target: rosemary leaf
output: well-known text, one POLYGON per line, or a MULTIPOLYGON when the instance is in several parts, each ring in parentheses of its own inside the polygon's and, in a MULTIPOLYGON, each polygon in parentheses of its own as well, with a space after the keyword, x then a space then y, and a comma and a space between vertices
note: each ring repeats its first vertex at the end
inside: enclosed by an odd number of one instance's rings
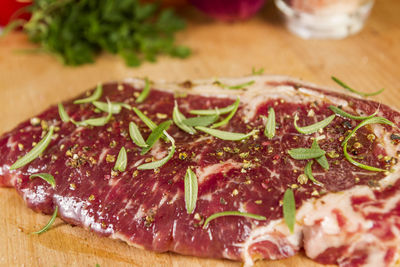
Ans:
POLYGON ((97 100, 101 97, 103 92, 101 83, 100 85, 99 83, 97 87, 95 90, 92 95, 86 98, 82 99, 75 100, 73 103, 76 104, 90 103, 97 100))
POLYGON ((48 132, 43 138, 40 142, 38 142, 36 146, 26 154, 22 157, 17 160, 10 168, 10 170, 14 170, 22 167, 36 159, 47 147, 51 141, 52 136, 54 131, 54 126, 51 126, 48 132))
POLYGON ((154 130, 157 126, 154 122, 138 109, 135 107, 133 107, 133 110, 140 119, 152 130, 154 130))
POLYGON ((65 110, 65 109, 62 103, 59 103, 58 106, 59 115, 62 121, 64 122, 68 122, 70 121, 70 117, 69 116, 65 110))
POLYGON ((255 134, 258 130, 255 129, 248 133, 247 134, 230 132, 218 130, 200 126, 197 126, 196 129, 206 133, 223 140, 238 141, 246 139, 255 134))
POLYGON ((142 148, 141 155, 143 155, 147 153, 150 150, 160 137, 164 135, 163 133, 169 128, 172 123, 172 122, 170 119, 159 124, 151 133, 148 137, 146 141, 147 147, 142 148))
POLYGON ((376 116, 377 115, 379 110, 377 110, 372 114, 368 116, 355 116, 346 112, 339 108, 331 105, 329 108, 330 109, 335 113, 343 117, 355 120, 363 120, 371 118, 376 116))
POLYGON ((225 211, 223 212, 215 213, 208 217, 205 221, 203 227, 204 230, 210 222, 211 221, 217 218, 225 216, 239 216, 246 217, 258 220, 266 220, 266 217, 264 216, 259 215, 255 214, 242 212, 238 211, 225 211))
POLYGON ((332 115, 328 117, 323 120, 311 125, 302 127, 298 127, 297 122, 298 118, 299 120, 297 113, 294 118, 294 125, 296 129, 299 133, 306 134, 311 134, 316 132, 320 129, 322 129, 329 125, 335 117, 335 115, 332 115))
POLYGON ((192 214, 196 206, 197 199, 198 195, 198 183, 196 174, 194 173, 190 167, 188 167, 188 168, 185 175, 184 182, 185 202, 185 204, 186 210, 188 214, 192 214))
POLYGON ((307 162, 305 169, 305 175, 315 184, 320 186, 323 184, 321 183, 315 179, 312 173, 312 170, 313 160, 311 160, 307 162))
POLYGON ((264 68, 261 68, 257 70, 255 67, 252 67, 252 75, 262 75, 264 72, 264 68))
POLYGON ((122 147, 119 152, 114 168, 115 171, 119 171, 121 172, 125 171, 127 164, 127 153, 125 148, 123 147, 122 147))
POLYGON ((296 219, 296 207, 294 195, 293 191, 290 188, 285 191, 283 201, 283 213, 285 222, 292 234, 294 232, 294 228, 296 219))
POLYGON ((352 88, 337 78, 333 76, 332 75, 332 80, 336 82, 339 85, 345 89, 347 89, 349 91, 354 93, 365 97, 370 96, 374 96, 379 94, 383 92, 385 89, 383 88, 375 92, 371 93, 366 93, 360 92, 352 88))
POLYGON ((289 155, 293 158, 297 160, 301 160, 318 158, 321 157, 325 155, 325 151, 321 149, 309 148, 296 148, 288 151, 289 155))
POLYGON ((237 98, 233 105, 233 108, 229 115, 221 121, 216 123, 211 126, 211 128, 217 128, 222 126, 228 124, 228 123, 235 114, 239 106, 240 100, 241 99, 237 98))
POLYGON ((192 127, 187 125, 183 122, 186 118, 179 110, 177 102, 175 100, 175 105, 174 105, 172 117, 175 124, 176 125, 182 130, 190 134, 195 134, 196 132, 196 130, 192 127))
MULTIPOLYGON (((146 125, 149 128, 153 131, 157 126, 157 124, 155 123, 142 112, 138 109, 135 107, 133 107, 133 110, 136 114, 146 125)), ((164 134, 161 138, 166 141, 168 141, 167 137, 164 134)))
POLYGON ((33 234, 41 234, 49 230, 51 226, 54 222, 57 216, 58 211, 58 207, 57 205, 54 211, 52 216, 47 224, 41 229, 37 231, 32 233, 33 234))
POLYGON ((348 134, 342 143, 342 146, 344 146, 348 141, 355 133, 358 129, 366 125, 371 124, 385 124, 389 125, 393 127, 396 127, 396 125, 392 122, 382 117, 374 117, 364 120, 357 125, 352 131, 350 134, 348 134))
POLYGON ((112 116, 112 106, 111 102, 108 102, 108 111, 107 109, 108 115, 104 117, 103 117, 87 119, 87 120, 77 122, 73 120, 72 121, 75 125, 80 126, 103 126, 107 124, 110 120, 112 116))
MULTIPOLYGON (((321 165, 322 169, 329 170, 329 163, 325 155, 322 156, 314 159, 321 165)), ((314 140, 311 147, 313 149, 321 149, 316 139, 314 139, 314 140)))
POLYGON ((143 148, 148 146, 144 140, 140 132, 138 127, 134 122, 130 122, 129 127, 129 133, 132 140, 136 145, 143 148))
POLYGON ((164 132, 165 135, 171 143, 172 145, 170 149, 170 151, 167 156, 160 160, 148 163, 143 164, 137 167, 137 169, 142 170, 146 170, 159 168, 160 167, 167 163, 173 156, 175 152, 175 142, 173 138, 165 131, 164 132))
POLYGON ((248 82, 247 82, 236 85, 230 85, 224 84, 218 81, 216 83, 223 88, 233 90, 244 89, 246 87, 251 85, 255 83, 255 81, 253 80, 248 82))
POLYGON ((347 145, 348 143, 346 142, 343 147, 343 150, 345 158, 352 164, 360 168, 371 171, 379 172, 383 172, 387 171, 387 170, 374 167, 363 164, 356 161, 349 155, 347 149, 347 145))
POLYGON ((52 187, 53 188, 55 188, 56 185, 54 177, 51 174, 47 173, 38 173, 30 175, 29 179, 32 179, 38 177, 49 183, 52 187))
MULTIPOLYGON (((129 105, 125 103, 115 102, 111 102, 111 110, 112 114, 119 114, 121 110, 122 106, 123 107, 130 110, 131 109, 130 105, 129 105)), ((97 108, 102 111, 104 112, 108 112, 108 103, 104 102, 96 101, 95 100, 92 104, 97 108)))
POLYGON ((203 115, 201 116, 208 115, 218 115, 226 114, 232 111, 235 107, 236 100, 234 103, 228 106, 223 108, 219 108, 204 110, 190 110, 189 113, 196 115, 203 115))
POLYGON ((272 139, 275 135, 276 121, 275 116, 275 112, 273 108, 271 108, 273 107, 269 108, 268 116, 266 126, 264 132, 264 134, 267 138, 272 139))
POLYGON ((185 119, 184 121, 182 122, 188 126, 193 126, 191 127, 198 126, 202 126, 206 127, 210 125, 215 122, 218 118, 220 116, 216 115, 210 115, 206 116, 199 116, 185 119))
POLYGON ((144 88, 139 96, 136 100, 135 102, 137 103, 141 103, 145 101, 147 98, 150 92, 150 82, 147 77, 146 79, 145 77, 145 84, 144 88))

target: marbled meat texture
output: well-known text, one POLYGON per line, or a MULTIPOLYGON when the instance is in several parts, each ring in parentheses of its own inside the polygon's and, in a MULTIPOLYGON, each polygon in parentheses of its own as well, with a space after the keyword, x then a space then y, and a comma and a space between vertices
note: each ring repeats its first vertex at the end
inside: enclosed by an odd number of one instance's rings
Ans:
MULTIPOLYGON (((329 126, 314 134, 306 135, 297 132, 293 124, 294 114, 298 113, 300 126, 312 124, 332 114, 328 105, 340 106, 349 113, 364 115, 373 113, 379 107, 379 114, 399 125, 400 113, 384 105, 335 92, 318 89, 314 86, 285 77, 255 76, 233 79, 207 80, 179 83, 155 83, 147 100, 140 105, 134 102, 144 86, 143 80, 133 79, 120 83, 105 84, 101 101, 124 102, 143 111, 157 124, 171 118, 175 99, 183 114, 191 118, 190 109, 210 109, 231 105, 239 95, 241 101, 237 114, 221 130, 245 133, 258 128, 260 133, 244 141, 224 141, 200 132, 191 135, 172 125, 167 132, 175 139, 177 149, 172 159, 157 170, 137 170, 138 165, 166 156, 170 144, 160 139, 148 154, 141 156, 140 149, 131 141, 128 131, 129 122, 136 121, 145 139, 151 132, 134 112, 124 108, 103 127, 77 127, 71 123, 61 122, 56 105, 51 107, 35 118, 22 123, 0 138, 0 185, 15 187, 30 209, 50 215, 58 205, 60 218, 71 224, 81 226, 101 235, 123 240, 134 246, 158 252, 172 251, 177 253, 205 257, 225 258, 244 261, 248 267, 257 259, 281 259, 295 255, 303 246, 307 256, 321 263, 331 263, 343 266, 393 266, 399 258, 400 234, 400 218, 399 141, 396 130, 386 125, 371 125, 361 128, 349 142, 349 151, 359 162, 388 170, 384 173, 367 171, 351 164, 344 158, 341 141, 358 122, 338 116, 329 126), (330 168, 327 172, 317 164, 312 165, 314 176, 323 186, 304 180, 305 160, 294 160, 288 154, 289 148, 310 147, 314 138, 318 138, 320 147, 326 151, 330 168), (39 142, 51 125, 56 127, 52 141, 43 154, 28 165, 14 171, 9 170, 10 166, 39 142), (184 198, 184 175, 190 165, 198 177, 199 194, 194 214, 186 214, 184 198), (286 188, 293 188, 297 207, 295 231, 291 234, 282 218, 282 199, 286 188), (208 216, 221 211, 243 211, 265 216, 267 221, 235 216, 221 217, 210 222, 206 230, 201 227, 208 216), (265 122, 261 115, 268 115, 268 107, 273 107, 276 113, 276 135, 271 141, 263 135, 265 122), (127 150, 128 164, 124 172, 113 171, 118 152, 124 146, 127 150), (28 180, 30 175, 39 172, 52 173, 56 181, 55 189, 41 179, 28 180), (236 85, 251 81, 256 81, 242 90, 229 90, 222 88, 221 84, 236 85)), ((70 101, 63 103, 67 112, 75 121, 102 116, 91 104, 74 104, 70 101)), ((91 91, 79 98, 90 95, 91 91)))

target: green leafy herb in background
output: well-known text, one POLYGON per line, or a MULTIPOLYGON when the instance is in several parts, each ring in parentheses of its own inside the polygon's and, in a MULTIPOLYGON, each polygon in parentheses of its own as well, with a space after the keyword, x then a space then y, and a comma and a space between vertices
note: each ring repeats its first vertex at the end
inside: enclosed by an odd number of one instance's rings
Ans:
POLYGON ((168 9, 160 10, 156 4, 151 3, 143 4, 136 0, 103 1, 99 0, 36 0, 28 9, 32 14, 32 18, 22 26, 32 42, 39 43, 43 51, 54 53, 67 65, 79 65, 94 62, 94 58, 103 50, 113 54, 118 54, 123 58, 128 66, 138 66, 144 61, 154 62, 158 54, 168 54, 172 56, 184 58, 190 54, 190 50, 183 46, 176 46, 174 42, 174 34, 185 27, 185 22, 168 9))

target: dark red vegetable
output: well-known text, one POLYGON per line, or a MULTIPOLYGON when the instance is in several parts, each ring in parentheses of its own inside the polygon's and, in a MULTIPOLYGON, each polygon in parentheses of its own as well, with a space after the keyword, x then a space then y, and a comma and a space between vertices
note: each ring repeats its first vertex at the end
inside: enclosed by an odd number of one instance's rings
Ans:
POLYGON ((257 12, 264 4, 265 0, 190 0, 190 2, 200 10, 212 17, 219 20, 226 21, 244 20, 249 18, 257 12))
POLYGON ((25 19, 29 19, 29 15, 25 11, 23 15, 22 13, 15 17, 13 17, 16 11, 26 6, 31 4, 31 1, 25 0, 27 1, 17 0, 1 0, 0 9, 0 26, 4 26, 8 24, 12 19, 21 18, 25 19))

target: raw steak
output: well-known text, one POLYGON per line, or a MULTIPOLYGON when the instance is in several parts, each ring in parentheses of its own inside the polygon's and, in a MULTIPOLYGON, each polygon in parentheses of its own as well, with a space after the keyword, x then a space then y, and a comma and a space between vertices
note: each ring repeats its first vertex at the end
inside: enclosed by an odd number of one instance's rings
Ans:
MULTIPOLYGON (((399 258, 400 242, 400 202, 399 139, 398 130, 387 125, 373 124, 360 128, 354 138, 350 139, 348 147, 350 154, 360 163, 389 170, 385 172, 374 172, 357 167, 344 158, 341 141, 359 122, 338 115, 326 128, 313 134, 300 134, 293 125, 295 113, 299 115, 298 126, 310 125, 333 114, 328 105, 335 105, 350 113, 364 116, 379 110, 378 116, 384 117, 399 125, 400 114, 387 106, 353 96, 319 89, 315 86, 285 77, 267 76, 254 76, 234 79, 187 81, 179 84, 167 83, 154 83, 148 98, 141 105, 134 102, 144 86, 144 80, 131 79, 121 83, 104 84, 100 101, 123 102, 140 109, 157 124, 171 118, 175 100, 184 116, 191 117, 191 109, 212 109, 226 107, 240 97, 240 105, 234 117, 219 130, 243 133, 258 129, 258 133, 243 141, 225 141, 199 131, 191 135, 172 125, 167 132, 175 139, 176 153, 164 166, 154 170, 137 170, 138 165, 165 157, 171 144, 160 139, 147 155, 140 155, 141 149, 129 138, 128 123, 134 120, 146 140, 151 131, 133 111, 124 108, 104 126, 76 126, 70 122, 62 122, 56 106, 51 107, 38 116, 19 125, 0 138, 0 185, 15 187, 30 209, 50 215, 58 207, 58 216, 68 223, 81 226, 101 235, 123 240, 134 246, 158 252, 172 251, 177 253, 202 257, 225 258, 244 261, 246 266, 251 266, 257 259, 280 259, 293 256, 303 247, 307 256, 321 263, 335 263, 341 266, 393 266, 399 258), (316 163, 312 166, 314 177, 322 184, 318 185, 304 178, 305 160, 294 160, 287 151, 294 148, 309 148, 315 137, 326 155, 331 169, 325 170, 316 163), (19 169, 10 171, 10 166, 43 138, 50 126, 55 126, 55 133, 50 144, 39 158, 19 169), (193 214, 186 214, 184 195, 184 175, 190 165, 198 178, 198 200, 193 214), (297 209, 295 230, 291 233, 283 218, 283 194, 289 187, 293 190, 297 209), (266 216, 266 221, 238 216, 224 216, 213 220, 203 229, 205 219, 216 212, 239 211, 266 216), (276 136, 269 140, 264 134, 265 121, 269 107, 273 107, 276 114, 276 136), (114 171, 115 160, 122 146, 126 148, 128 163, 125 172, 114 171), (54 189, 42 179, 29 179, 30 174, 51 173, 57 182, 54 189), (225 87, 249 83, 244 89, 230 90, 225 87)), ((75 104, 70 101, 63 103, 69 116, 76 121, 103 116, 92 104, 75 104)))

